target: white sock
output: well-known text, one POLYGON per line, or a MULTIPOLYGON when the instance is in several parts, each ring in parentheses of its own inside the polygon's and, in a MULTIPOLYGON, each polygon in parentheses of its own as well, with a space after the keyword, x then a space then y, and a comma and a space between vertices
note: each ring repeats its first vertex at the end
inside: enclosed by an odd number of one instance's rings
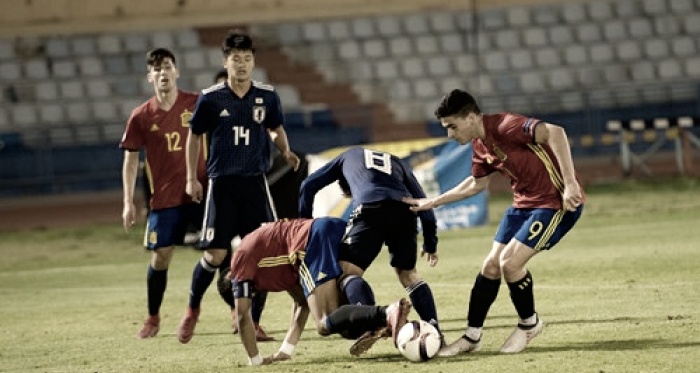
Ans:
POLYGON ((537 315, 535 312, 533 315, 525 319, 519 319, 519 323, 523 325, 532 325, 536 324, 537 320, 537 315))
POLYGON ((479 341, 481 337, 482 333, 482 328, 470 327, 468 327, 465 334, 470 339, 474 341, 479 341))

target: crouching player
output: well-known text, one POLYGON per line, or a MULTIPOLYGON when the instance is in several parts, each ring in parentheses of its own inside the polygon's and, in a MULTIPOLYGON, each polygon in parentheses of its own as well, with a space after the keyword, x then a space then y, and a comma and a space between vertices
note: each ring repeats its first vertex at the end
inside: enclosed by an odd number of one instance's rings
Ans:
POLYGON ((265 224, 246 236, 240 243, 232 256, 230 277, 235 306, 240 338, 249 358, 250 365, 260 365, 290 359, 310 313, 314 318, 317 331, 321 335, 341 334, 345 338, 359 338, 349 350, 354 356, 366 351, 377 340, 383 337, 393 336, 394 342, 399 330, 406 322, 411 305, 405 298, 388 306, 342 305, 337 283, 342 271, 338 263, 338 248, 345 232, 346 222, 341 219, 325 217, 314 219, 296 219, 265 224), (263 358, 258 350, 255 329, 251 315, 252 297, 256 291, 280 292, 287 291, 294 301, 291 324, 279 351, 272 355, 263 358))

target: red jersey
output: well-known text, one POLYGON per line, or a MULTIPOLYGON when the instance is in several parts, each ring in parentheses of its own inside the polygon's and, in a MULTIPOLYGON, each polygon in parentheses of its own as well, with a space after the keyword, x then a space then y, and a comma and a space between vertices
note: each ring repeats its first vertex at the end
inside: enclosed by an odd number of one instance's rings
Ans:
MULTIPOLYGON (((186 140, 189 133, 189 121, 198 98, 198 94, 179 90, 177 100, 169 111, 160 110, 155 95, 133 110, 129 119, 120 146, 123 150, 138 151, 145 147, 146 159, 146 169, 152 194, 150 202, 151 209, 155 210, 177 206, 192 202, 192 198, 185 193, 186 179, 186 160, 185 156, 186 140)), ((202 184, 206 186, 205 163, 204 155, 200 154, 198 168, 198 178, 202 184)))
POLYGON ((473 147, 472 174, 475 178, 483 177, 493 172, 498 171, 511 180, 511 188, 514 193, 513 208, 550 208, 559 210, 563 209, 562 195, 564 190, 563 180, 557 159, 548 144, 537 144, 534 137, 536 125, 543 122, 537 119, 530 118, 515 114, 505 113, 499 114, 483 115, 483 120, 485 139, 475 138, 472 142, 473 147))
POLYGON ((295 219, 290 221, 279 221, 266 224, 245 236, 235 250, 231 260, 231 278, 240 281, 252 281, 256 290, 277 292, 290 290, 299 284, 299 268, 303 261, 310 232, 314 219, 295 219))

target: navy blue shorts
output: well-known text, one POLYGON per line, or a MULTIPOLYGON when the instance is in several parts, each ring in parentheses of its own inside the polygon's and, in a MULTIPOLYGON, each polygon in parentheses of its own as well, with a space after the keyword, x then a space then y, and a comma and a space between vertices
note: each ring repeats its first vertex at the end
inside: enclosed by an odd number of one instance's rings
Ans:
POLYGON ((305 256, 302 264, 299 270, 301 285, 307 297, 314 290, 316 286, 333 279, 337 279, 342 274, 342 270, 338 262, 338 247, 340 246, 346 227, 346 221, 336 218, 318 218, 312 224, 306 248, 305 256))
POLYGON ((409 205, 400 201, 386 200, 358 206, 353 212, 348 223, 347 232, 340 249, 340 259, 352 263, 365 271, 378 255, 385 244, 387 246, 390 256, 390 265, 395 268, 406 270, 414 269, 417 261, 417 214, 409 209, 409 205))
POLYGON ((144 245, 147 249, 152 250, 164 247, 169 247, 178 245, 182 245, 186 234, 191 231, 198 231, 202 225, 203 213, 204 207, 200 204, 192 203, 175 207, 155 210, 150 211, 148 217, 144 240, 144 245))
POLYGON ((267 182, 264 175, 244 177, 227 175, 209 180, 203 229, 199 247, 203 249, 232 249, 231 241, 236 235, 243 237, 259 227, 264 223, 274 221, 273 205, 267 182))
POLYGON ((538 250, 548 250, 557 244, 575 224, 581 215, 583 208, 583 204, 574 211, 548 209, 544 208, 534 209, 521 209, 510 207, 504 214, 493 241, 506 244, 513 238, 533 249, 538 250))

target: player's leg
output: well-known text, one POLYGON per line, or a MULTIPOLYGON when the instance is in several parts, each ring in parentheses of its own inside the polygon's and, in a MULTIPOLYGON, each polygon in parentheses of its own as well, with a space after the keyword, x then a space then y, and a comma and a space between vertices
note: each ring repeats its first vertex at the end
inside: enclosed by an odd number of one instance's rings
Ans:
POLYGON ((526 264, 538 253, 542 250, 550 250, 571 229, 580 216, 583 208, 581 205, 575 212, 569 212, 565 210, 537 209, 527 211, 528 218, 512 240, 504 249, 501 255, 501 269, 510 291, 510 296, 519 318, 517 327, 501 348, 502 353, 516 353, 522 351, 531 340, 541 332, 543 323, 536 312, 533 288, 534 284, 533 276, 526 268, 526 264))
POLYGON ((187 343, 192 337, 200 312, 201 300, 212 282, 218 268, 226 256, 227 252, 231 247, 231 240, 234 234, 231 230, 232 216, 226 212, 232 209, 232 202, 228 189, 232 183, 228 178, 216 178, 209 181, 200 247, 205 250, 202 257, 196 264, 193 270, 188 307, 178 329, 178 338, 181 343, 187 343))
POLYGON ((180 208, 172 208, 156 210, 149 213, 144 241, 145 247, 151 252, 151 256, 147 273, 147 291, 148 315, 141 330, 136 334, 136 338, 147 338, 156 336, 159 330, 160 320, 159 312, 167 286, 168 270, 172 257, 173 245, 181 243, 181 236, 185 234, 179 227, 178 222, 181 218, 180 208))
POLYGON ((369 285, 362 277, 365 271, 378 256, 384 244, 384 234, 375 228, 381 219, 378 208, 376 204, 358 206, 351 215, 347 225, 345 234, 339 247, 339 262, 343 270, 343 276, 340 281, 340 289, 350 304, 374 305, 376 303, 373 291, 369 285))

